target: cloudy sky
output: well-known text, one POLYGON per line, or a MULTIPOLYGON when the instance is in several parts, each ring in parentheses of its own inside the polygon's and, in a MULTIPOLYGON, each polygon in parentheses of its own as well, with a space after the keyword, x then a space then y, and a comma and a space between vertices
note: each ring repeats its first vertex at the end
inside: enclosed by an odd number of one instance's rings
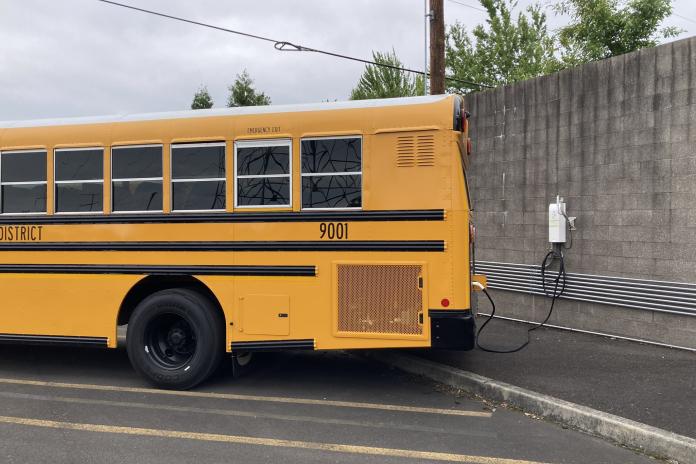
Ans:
MULTIPOLYGON (((196 90, 201 84, 207 85, 217 106, 224 106, 229 85, 237 73, 247 68, 259 89, 267 93, 276 104, 346 99, 363 69, 361 64, 309 53, 276 52, 272 44, 147 15, 91 0, 0 0, 0 120, 160 111, 187 109, 196 90)), ((421 69, 423 62, 423 0, 121 0, 126 3, 199 21, 359 57, 369 58, 372 50, 389 50, 393 47, 406 66, 421 69)), ((666 23, 686 30, 679 38, 696 34, 696 3, 692 0, 674 0, 674 14, 666 23)), ((446 23, 459 21, 471 27, 486 19, 481 10, 445 0, 446 23)), ((549 23, 553 29, 564 21, 549 11, 549 23)), ((477 7, 477 0, 456 0, 477 7)), ((533 0, 519 0, 519 7, 527 6, 533 0)))

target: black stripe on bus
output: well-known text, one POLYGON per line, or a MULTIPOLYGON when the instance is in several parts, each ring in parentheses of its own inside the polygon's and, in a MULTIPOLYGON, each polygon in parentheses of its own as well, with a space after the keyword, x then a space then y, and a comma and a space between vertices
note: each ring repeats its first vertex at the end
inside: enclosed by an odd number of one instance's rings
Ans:
POLYGON ((135 242, 0 242, 0 251, 213 251, 217 252, 228 251, 374 251, 399 251, 408 252, 429 251, 440 252, 445 250, 445 242, 440 240, 424 241, 238 241, 216 242, 167 242, 157 241, 135 242))
POLYGON ((249 265, 195 265, 187 266, 165 265, 100 265, 78 264, 1 264, 0 273, 54 274, 125 274, 148 275, 214 275, 237 276, 316 276, 316 266, 271 266, 249 265))
POLYGON ((22 225, 45 224, 90 224, 113 223, 119 224, 138 223, 253 223, 276 222, 341 222, 364 221, 441 221, 445 219, 445 212, 441 209, 433 210, 398 210, 376 211, 313 211, 291 212, 272 212, 196 213, 147 214, 73 215, 11 216, 0 216, 0 224, 22 225))
POLYGON ((471 310, 467 309, 461 310, 449 310, 429 309, 428 313, 430 317, 435 318, 448 318, 469 317, 472 315, 471 310))
POLYGON ((69 346, 107 347, 107 337, 66 336, 31 335, 15 334, 0 334, 0 344, 17 344, 69 346))
POLYGON ((231 342, 231 349, 234 351, 269 351, 292 350, 314 350, 314 339, 302 339, 300 340, 289 340, 267 341, 235 342, 231 342))

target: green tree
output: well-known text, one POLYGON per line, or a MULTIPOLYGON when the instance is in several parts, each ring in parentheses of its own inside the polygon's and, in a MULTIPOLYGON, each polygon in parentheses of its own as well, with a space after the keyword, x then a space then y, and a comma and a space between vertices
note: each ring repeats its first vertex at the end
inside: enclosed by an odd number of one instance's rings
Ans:
MULTIPOLYGON (((405 71, 371 64, 367 64, 356 86, 351 92, 350 99, 356 100, 424 95, 424 82, 422 76, 414 77, 405 71)), ((377 63, 397 67, 403 67, 394 50, 384 53, 372 51, 373 61, 377 63)))
POLYGON ((245 69, 241 74, 237 74, 234 83, 228 87, 229 93, 227 104, 228 107, 256 106, 271 105, 271 99, 262 92, 257 92, 253 86, 253 81, 245 69))
MULTIPOLYGON (((514 82, 554 72, 560 68, 560 64, 555 55, 554 37, 547 32, 546 16, 538 4, 530 6, 514 18, 512 10, 516 7, 516 0, 480 0, 488 15, 485 25, 481 24, 474 27, 470 35, 464 25, 458 22, 448 28, 446 46, 446 65, 452 77, 468 81, 495 86, 514 82)), ((472 90, 449 80, 449 91, 464 93, 472 90)))
POLYGON ((212 97, 210 95, 206 86, 201 85, 195 94, 191 105, 191 109, 205 109, 212 108, 214 104, 212 97))
POLYGON ((672 13, 672 0, 630 0, 626 1, 614 0, 563 0, 554 6, 556 13, 570 15, 570 24, 561 28, 558 37, 562 50, 562 59, 566 65, 574 65, 631 52, 645 47, 656 46, 659 40, 676 36, 682 31, 674 27, 661 27, 662 21, 672 13))

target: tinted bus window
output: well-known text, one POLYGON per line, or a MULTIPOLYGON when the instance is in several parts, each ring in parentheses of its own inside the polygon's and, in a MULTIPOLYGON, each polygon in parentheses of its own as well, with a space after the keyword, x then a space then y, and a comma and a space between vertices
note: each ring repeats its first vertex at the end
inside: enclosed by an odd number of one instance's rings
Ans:
POLYGON ((88 149, 60 149, 55 151, 55 208, 57 213, 72 212, 101 212, 103 208, 103 148, 90 148, 88 149))
POLYGON ((303 139, 301 143, 302 183, 302 209, 360 208, 362 193, 362 150, 361 137, 338 137, 336 138, 319 138, 303 139))
POLYGON ((128 147, 112 147, 112 207, 114 212, 133 212, 162 211, 162 146, 132 146, 128 147))
POLYGON ((287 140, 275 141, 261 141, 239 142, 235 143, 236 161, 236 170, 235 174, 236 190, 235 203, 237 207, 270 206, 291 206, 291 142, 287 140))
POLYGON ((225 143, 201 144, 172 145, 172 211, 181 211, 224 210, 226 206, 225 194, 226 190, 225 169, 225 143))
POLYGON ((46 213, 47 188, 46 183, 47 168, 46 151, 29 151, 5 152, 0 153, 0 198, 2 213, 46 213))

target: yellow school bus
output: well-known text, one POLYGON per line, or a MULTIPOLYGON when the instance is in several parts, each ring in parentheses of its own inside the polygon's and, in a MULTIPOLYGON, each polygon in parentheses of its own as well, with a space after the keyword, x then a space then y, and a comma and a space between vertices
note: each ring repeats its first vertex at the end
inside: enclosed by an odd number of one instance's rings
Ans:
POLYGON ((468 161, 467 116, 460 97, 452 95, 332 103, 221 109, 106 117, 0 123, 0 342, 117 347, 118 326, 127 326, 126 348, 134 368, 156 386, 187 389, 209 377, 226 352, 242 354, 266 350, 304 349, 313 350, 413 347, 472 349, 475 325, 470 303, 470 214, 465 172, 468 161))

